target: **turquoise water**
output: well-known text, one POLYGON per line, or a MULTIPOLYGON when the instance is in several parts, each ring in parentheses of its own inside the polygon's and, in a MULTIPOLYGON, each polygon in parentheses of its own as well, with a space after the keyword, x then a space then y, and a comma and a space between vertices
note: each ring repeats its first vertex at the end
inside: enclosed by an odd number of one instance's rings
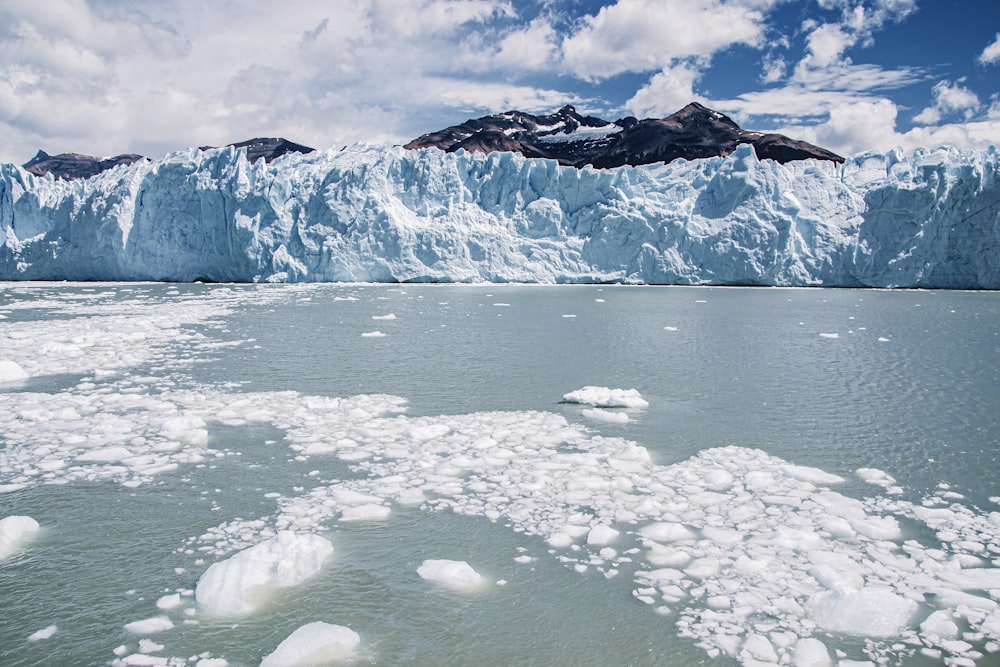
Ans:
MULTIPOLYGON (((798 289, 733 289, 637 287, 302 285, 286 286, 15 284, 0 284, 0 357, 18 362, 32 378, 0 388, 0 517, 31 515, 42 530, 0 565, 0 664, 102 665, 142 654, 163 664, 196 664, 198 659, 224 659, 233 665, 255 665, 296 628, 315 619, 346 625, 362 636, 355 664, 493 665, 734 664, 752 659, 738 651, 729 656, 677 628, 678 619, 705 624, 706 597, 654 606, 638 600, 632 572, 644 567, 635 525, 619 516, 617 554, 595 565, 597 547, 572 552, 554 547, 512 508, 495 521, 462 503, 411 505, 392 501, 388 520, 347 522, 325 515, 307 526, 331 540, 335 553, 319 574, 300 585, 278 591, 254 615, 215 619, 200 612, 190 595, 205 567, 267 537, 289 512, 283 503, 306 498, 311 490, 376 475, 352 459, 303 451, 301 437, 322 438, 345 421, 308 397, 345 398, 385 394, 405 398, 407 425, 427 422, 494 437, 507 418, 549 428, 551 414, 583 432, 583 449, 627 441, 645 448, 656 470, 669 470, 706 450, 736 446, 842 477, 834 491, 874 512, 885 502, 957 504, 986 525, 1000 497, 1000 301, 993 293, 798 289), (620 425, 590 418, 562 395, 588 385, 636 389, 649 404, 620 425), (469 593, 432 586, 414 573, 427 557, 471 563, 490 585, 469 593), (166 468, 115 459, 81 462, 75 433, 160 457, 166 468), (167 615, 174 628, 144 637, 124 630, 127 622, 167 615), (173 414, 197 415, 206 438, 172 431, 161 422, 173 414), (895 477, 898 494, 864 482, 857 469, 875 468, 895 477), (157 610, 156 599, 179 590, 185 602, 181 609, 157 610), (215 539, 205 535, 227 525, 244 536, 215 539), (31 633, 55 624, 51 638, 27 641, 31 633), (177 444, 161 451, 152 446, 160 437, 177 444), (254 417, 253 405, 278 413, 254 417)), ((889 664, 940 664, 942 657, 844 633, 816 631, 832 652, 857 661, 884 655, 889 664)), ((897 516, 905 538, 935 549, 942 541, 903 508, 883 506, 882 513, 897 516)), ((988 633, 974 641, 978 664, 997 664, 988 633)), ((875 547, 860 539, 837 547, 861 561, 875 547)), ((983 534, 983 564, 1000 557, 994 536, 983 534)), ((929 609, 922 606, 907 626, 914 633, 929 609)), ((762 529, 746 525, 742 541, 752 544, 762 529)), ((374 420, 352 426, 361 441, 374 420)), ((795 616, 774 621, 801 629, 795 616)), ((408 443, 404 431, 381 437, 408 443)))

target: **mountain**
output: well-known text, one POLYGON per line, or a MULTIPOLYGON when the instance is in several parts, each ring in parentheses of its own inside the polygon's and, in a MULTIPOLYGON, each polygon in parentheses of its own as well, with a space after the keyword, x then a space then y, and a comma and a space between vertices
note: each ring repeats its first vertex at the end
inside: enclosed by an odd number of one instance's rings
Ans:
POLYGON ((37 154, 22 167, 27 171, 40 176, 52 173, 54 177, 69 180, 88 178, 123 164, 130 164, 146 158, 136 154, 125 154, 107 158, 100 158, 74 153, 65 153, 52 156, 39 149, 37 154))
MULTIPOLYGON (((256 138, 228 145, 237 148, 247 148, 247 160, 252 164, 263 158, 267 161, 272 161, 289 153, 300 153, 307 154, 315 151, 314 148, 295 143, 283 138, 256 138)), ((202 147, 202 150, 208 150, 214 147, 202 147)))
MULTIPOLYGON (((55 178, 69 180, 89 178, 123 164, 127 165, 147 158, 136 154, 125 154, 107 158, 100 158, 74 153, 65 153, 51 156, 40 149, 37 154, 28 162, 22 165, 25 170, 36 175, 41 176, 51 173, 55 178)), ((246 148, 249 161, 254 162, 261 158, 270 161, 290 152, 307 153, 316 150, 281 138, 257 138, 228 145, 238 148, 246 148)), ((213 147, 203 147, 204 151, 213 147)))
POLYGON ((689 160, 729 155, 741 144, 751 144, 760 159, 771 159, 781 163, 806 159, 820 159, 842 163, 845 159, 825 149, 778 134, 744 131, 727 116, 696 103, 692 103, 666 118, 640 120, 628 117, 611 122, 592 116, 581 116, 569 104, 552 115, 536 116, 516 111, 469 120, 459 125, 424 135, 406 144, 404 148, 413 149, 436 147, 451 153, 460 150, 489 153, 496 151, 516 152, 525 156, 555 159, 562 165, 581 167, 588 164, 600 169, 668 162, 681 158, 689 160))
POLYGON ((839 164, 830 160, 762 161, 751 144, 739 144, 729 156, 623 168, 575 168, 511 153, 447 152, 382 146, 361 146, 249 162, 245 148, 189 149, 155 161, 139 161, 78 182, 38 177, 13 164, 0 165, 0 280, 338 281, 569 282, 1000 289, 1000 152, 945 149, 863 154, 839 164))

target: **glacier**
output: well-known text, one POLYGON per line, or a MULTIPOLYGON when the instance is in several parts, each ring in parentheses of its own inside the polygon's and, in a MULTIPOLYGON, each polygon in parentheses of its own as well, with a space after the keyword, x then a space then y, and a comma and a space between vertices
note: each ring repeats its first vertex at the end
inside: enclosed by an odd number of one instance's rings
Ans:
POLYGON ((1000 154, 995 147, 969 152, 948 147, 856 155, 839 164, 815 160, 780 163, 758 159, 750 145, 740 145, 730 156, 614 169, 575 168, 509 153, 470 153, 371 145, 354 146, 249 163, 244 148, 192 149, 115 168, 85 180, 67 181, 35 176, 13 164, 0 165, 0 280, 124 280, 246 282, 498 282, 679 284, 1000 289, 1000 154))

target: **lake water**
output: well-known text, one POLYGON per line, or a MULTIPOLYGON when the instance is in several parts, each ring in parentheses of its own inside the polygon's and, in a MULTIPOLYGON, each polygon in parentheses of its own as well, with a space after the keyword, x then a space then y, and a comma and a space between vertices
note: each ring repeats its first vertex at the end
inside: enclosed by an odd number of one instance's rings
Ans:
POLYGON ((350 628, 361 637, 347 664, 401 665, 588 665, 807 664, 828 655, 831 664, 1000 665, 1000 295, 973 292, 582 286, 33 284, 3 283, 0 287, 0 359, 16 363, 29 378, 0 384, 0 517, 28 516, 39 524, 0 561, 0 661, 1 665, 256 665, 299 627, 317 621, 350 628), (259 566, 230 567, 222 587, 196 589, 209 567, 266 541, 272 550, 259 566), (621 389, 611 397, 641 396, 648 406, 600 407, 563 399, 584 387, 621 389), (481 576, 478 586, 455 587, 459 565, 449 564, 444 584, 417 573, 426 560, 465 562, 481 576), (314 549, 313 534, 333 545, 332 556, 314 549), (220 611, 243 595, 248 609, 220 611))

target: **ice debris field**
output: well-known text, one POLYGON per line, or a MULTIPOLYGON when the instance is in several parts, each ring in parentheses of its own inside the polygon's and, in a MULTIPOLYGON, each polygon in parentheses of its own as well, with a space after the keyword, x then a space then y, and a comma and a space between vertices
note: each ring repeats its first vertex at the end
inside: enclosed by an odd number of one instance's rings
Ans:
MULTIPOLYGON (((740 446, 712 448, 670 465, 657 464, 645 447, 626 438, 605 436, 547 410, 408 417, 405 398, 386 395, 323 397, 293 392, 242 392, 231 386, 184 388, 174 375, 227 342, 213 336, 214 327, 244 299, 283 298, 280 292, 221 289, 152 304, 120 294, 115 300, 72 298, 12 302, 10 307, 45 308, 61 316, 40 321, 0 319, 5 390, 0 393, 0 491, 7 499, 32 486, 97 482, 139 487, 220 458, 238 459, 234 452, 212 448, 211 425, 269 424, 280 431, 296 462, 343 461, 354 472, 349 480, 307 475, 296 492, 273 494, 276 511, 259 519, 227 521, 177 546, 177 555, 198 554, 197 585, 152 597, 147 614, 122 624, 133 639, 107 648, 110 664, 227 666, 227 657, 207 651, 197 656, 169 657, 171 638, 208 618, 242 618, 259 612, 274 591, 305 586, 321 569, 341 567, 331 529, 346 522, 391 522, 400 507, 461 514, 499 524, 544 547, 516 559, 526 567, 537 558, 555 559, 578 573, 598 573, 662 620, 664 632, 688 638, 710 658, 727 657, 747 666, 775 665, 856 667, 896 663, 912 655, 960 667, 995 659, 1000 649, 1000 512, 972 508, 944 491, 910 503, 888 472, 869 468, 856 471, 871 489, 862 499, 837 492, 844 478, 740 446), (18 383, 58 372, 82 377, 70 390, 48 393, 18 389, 18 383), (833 645, 843 635, 861 639, 859 653, 849 654, 833 645), (157 376, 134 376, 129 370, 146 362, 163 369, 157 376), (928 529, 916 540, 917 525, 928 529)), ((350 617, 306 623, 260 659, 268 667, 350 662, 373 650, 375 639, 352 631, 350 617)), ((489 595, 507 582, 488 579, 472 563, 430 553, 413 575, 453 595, 489 595)), ((648 402, 632 388, 570 387, 562 399, 596 411, 642 411, 648 402)), ((13 566, 47 530, 28 516, 0 517, 0 567, 13 566)), ((23 641, 58 637, 60 618, 23 641)))
POLYGON ((946 149, 856 155, 843 165, 813 160, 782 163, 758 159, 750 145, 741 145, 728 157, 602 170, 559 166, 554 160, 529 159, 510 153, 457 153, 360 145, 248 164, 245 152, 231 148, 186 151, 113 169, 88 180, 63 181, 37 177, 12 164, 0 165, 0 280, 146 280, 244 282, 293 282, 396 281, 794 285, 1000 289, 1000 152, 946 149))

